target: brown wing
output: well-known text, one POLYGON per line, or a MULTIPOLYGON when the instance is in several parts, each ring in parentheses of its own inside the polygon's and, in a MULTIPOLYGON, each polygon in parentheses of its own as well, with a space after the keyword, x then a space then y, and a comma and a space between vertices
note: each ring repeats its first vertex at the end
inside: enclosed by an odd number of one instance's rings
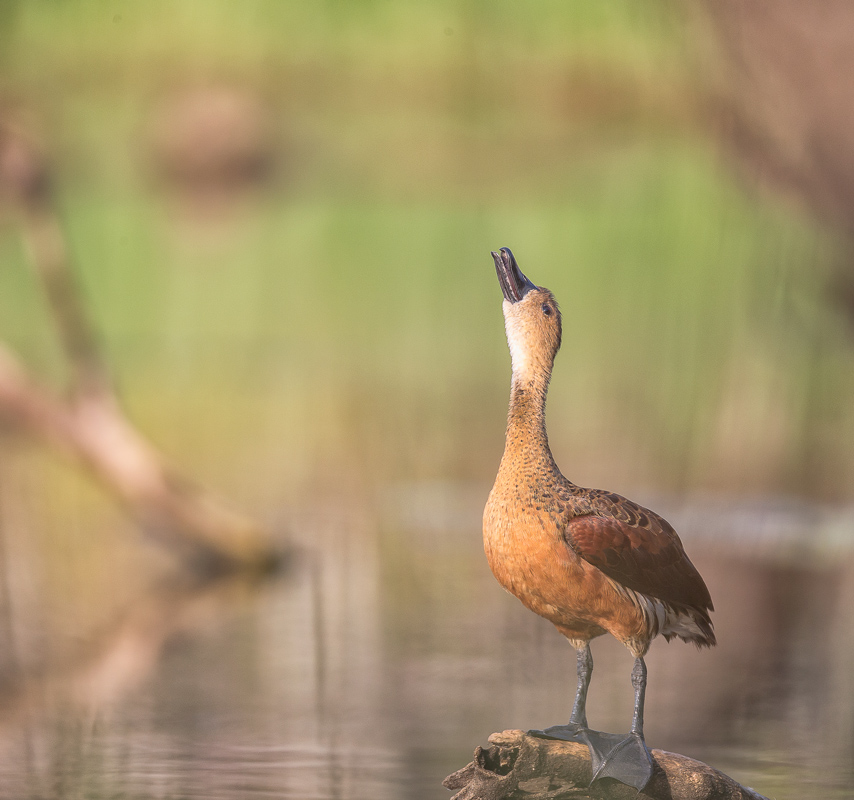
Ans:
POLYGON ((577 504, 580 514, 568 520, 564 534, 567 545, 582 558, 625 587, 668 603, 700 609, 714 609, 704 581, 685 553, 679 537, 667 521, 653 512, 615 494, 593 490, 586 493, 585 504, 577 504))

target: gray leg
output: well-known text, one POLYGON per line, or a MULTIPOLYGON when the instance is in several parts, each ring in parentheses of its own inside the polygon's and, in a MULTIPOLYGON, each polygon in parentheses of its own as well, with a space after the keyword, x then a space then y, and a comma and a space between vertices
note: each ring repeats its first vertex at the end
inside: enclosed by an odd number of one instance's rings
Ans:
POLYGON ((571 716, 568 724, 552 726, 543 730, 533 730, 528 733, 540 737, 588 743, 585 735, 587 731, 586 704, 587 695, 593 668, 593 661, 588 641, 581 646, 577 648, 577 689, 571 716))
POLYGON ((631 732, 638 735, 643 739, 643 715, 647 677, 647 669, 644 661, 642 657, 637 657, 631 675, 632 684, 635 690, 635 701, 631 732))
POLYGON ((591 730, 587 727, 586 712, 586 700, 593 667, 589 644, 585 643, 583 647, 578 648, 577 659, 578 682, 576 695, 570 720, 567 725, 554 726, 541 730, 530 730, 530 734, 538 737, 582 742, 589 747, 593 777, 591 783, 606 778, 614 779, 642 791, 651 778, 653 771, 653 759, 644 741, 643 728, 643 715, 647 674, 646 666, 642 657, 636 658, 631 677, 635 693, 634 711, 630 733, 625 735, 606 733, 591 730))
POLYGON ((612 778, 635 788, 641 792, 653 774, 653 760, 651 754, 644 741, 643 728, 643 714, 647 676, 646 666, 642 657, 637 657, 631 674, 632 684, 635 690, 635 700, 632 724, 630 733, 622 737, 594 732, 588 732, 588 736, 593 767, 593 782, 605 778, 612 778))
POLYGON ((586 700, 593 669, 593 661, 589 643, 585 643, 583 647, 577 650, 577 673, 578 679, 577 690, 569 725, 576 725, 583 728, 587 728, 586 707, 586 700))

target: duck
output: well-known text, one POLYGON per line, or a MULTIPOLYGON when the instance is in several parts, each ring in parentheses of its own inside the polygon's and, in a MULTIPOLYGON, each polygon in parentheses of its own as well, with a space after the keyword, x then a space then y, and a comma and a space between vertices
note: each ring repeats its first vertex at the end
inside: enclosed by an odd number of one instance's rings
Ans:
POLYGON ((580 487, 563 476, 551 453, 546 426, 546 399, 554 363, 562 342, 562 316, 553 292, 536 285, 522 273, 510 248, 491 252, 503 296, 502 307, 512 375, 504 453, 484 510, 483 533, 486 559, 498 583, 529 609, 552 623, 577 651, 577 687, 569 723, 528 732, 536 736, 585 743, 591 751, 592 783, 609 777, 642 791, 653 774, 653 759, 644 739, 643 726, 647 671, 644 658, 657 635, 669 641, 675 638, 702 648, 717 644, 712 621, 713 602, 703 578, 689 559, 674 528, 658 514, 614 492, 580 487), (630 679, 634 690, 633 717, 628 735, 593 731, 587 723, 586 702, 593 669, 590 641, 607 633, 617 638, 635 657, 630 679))

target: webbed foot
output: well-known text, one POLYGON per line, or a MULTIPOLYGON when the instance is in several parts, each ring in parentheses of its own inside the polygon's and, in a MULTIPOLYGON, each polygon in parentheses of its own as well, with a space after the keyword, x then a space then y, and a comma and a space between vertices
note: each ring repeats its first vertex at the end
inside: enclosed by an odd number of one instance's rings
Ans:
POLYGON ((611 778, 642 791, 648 783, 653 774, 653 759, 641 735, 637 733, 621 734, 614 734, 595 731, 575 724, 548 727, 543 730, 532 730, 528 733, 536 737, 580 742, 587 745, 590 752, 593 775, 591 781, 591 785, 601 778, 611 778))
POLYGON ((556 739, 566 741, 575 741, 590 745, 585 736, 589 730, 585 726, 575 723, 569 723, 565 725, 552 726, 543 730, 529 730, 528 734, 539 738, 556 739))
POLYGON ((587 731, 587 738, 591 754, 593 773, 591 784, 603 778, 611 778, 642 791, 648 783, 653 774, 653 761, 652 756, 641 735, 634 733, 624 735, 603 733, 595 731, 587 731))

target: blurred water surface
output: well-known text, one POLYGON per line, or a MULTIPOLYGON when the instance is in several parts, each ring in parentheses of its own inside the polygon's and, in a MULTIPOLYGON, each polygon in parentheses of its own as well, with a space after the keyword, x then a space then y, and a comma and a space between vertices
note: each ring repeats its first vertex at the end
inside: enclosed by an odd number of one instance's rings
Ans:
MULTIPOLYGON (((491 731, 558 723, 569 716, 574 684, 574 653, 557 633, 500 590, 485 565, 479 542, 477 506, 483 487, 427 484, 400 486, 391 491, 376 526, 355 526, 345 509, 307 523, 301 537, 311 549, 287 575, 259 589, 229 584, 195 587, 161 582, 136 596, 101 629, 19 683, 7 678, 0 743, 0 782, 3 797, 261 798, 442 798, 441 778, 463 765, 491 731), (428 509, 415 520, 413 508, 428 509)), ((851 553, 818 544, 769 559, 781 518, 806 535, 830 540, 840 515, 747 508, 729 510, 725 527, 746 539, 760 525, 767 527, 763 547, 736 546, 713 525, 696 524, 714 502, 667 508, 675 523, 695 522, 686 543, 714 594, 719 647, 703 653, 680 643, 655 643, 649 657, 647 736, 650 745, 699 757, 774 798, 850 797, 852 736, 854 645, 848 620, 854 586, 851 553)), ((624 731, 631 717, 630 655, 614 641, 604 638, 594 642, 595 671, 589 706, 592 725, 605 730, 624 731)))
MULTIPOLYGON (((20 798, 422 798, 447 796, 440 784, 492 731, 561 723, 569 714, 574 678, 573 652, 552 629, 502 592, 490 575, 480 546, 480 514, 502 451, 510 370, 490 249, 510 245, 530 278, 554 290, 564 313, 564 341, 551 390, 549 425, 556 460, 573 482, 622 492, 661 511, 675 524, 714 594, 719 645, 712 653, 657 642, 650 657, 649 744, 695 756, 776 798, 849 797, 854 749, 853 607, 854 363, 849 332, 824 287, 843 249, 839 236, 782 197, 753 191, 723 161, 704 115, 707 87, 693 57, 699 35, 680 6, 665 2, 487 4, 474 0, 339 2, 34 3, 8 1, 0 14, 0 111, 49 152, 71 251, 130 415, 171 461, 303 550, 286 575, 264 586, 189 584, 88 477, 4 426, 0 466, 0 796, 20 798)), ((10 209, 0 203, 0 335, 38 376, 62 386, 65 366, 10 209)), ((630 720, 629 656, 615 642, 597 640, 590 723, 604 730, 623 731, 630 720)))

